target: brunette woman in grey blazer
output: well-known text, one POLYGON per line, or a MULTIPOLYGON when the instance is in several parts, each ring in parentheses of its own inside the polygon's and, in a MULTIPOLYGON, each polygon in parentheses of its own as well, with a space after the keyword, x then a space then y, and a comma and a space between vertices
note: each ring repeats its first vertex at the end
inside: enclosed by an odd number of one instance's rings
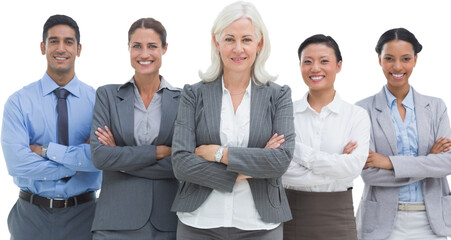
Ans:
POLYGON ((451 132, 446 105, 441 99, 420 94, 410 86, 409 79, 417 60, 417 55, 422 49, 421 45, 412 33, 402 27, 385 32, 380 38, 376 47, 381 67, 388 82, 379 93, 356 103, 368 111, 372 125, 369 155, 362 173, 362 177, 365 183, 365 187, 357 215, 357 224, 359 239, 444 239, 451 234, 451 199, 449 186, 447 180, 447 175, 451 174, 451 152, 449 152, 451 144, 451 132))
POLYGON ((98 88, 97 93, 91 132, 91 144, 92 158, 95 166, 103 171, 102 189, 98 201, 92 230, 94 239, 176 239, 177 216, 169 210, 179 184, 172 171, 171 156, 171 148, 174 123, 177 113, 180 91, 169 84, 159 73, 163 56, 167 50, 166 31, 161 23, 152 18, 142 18, 133 23, 129 31, 129 47, 131 64, 135 71, 133 78, 123 84, 108 85, 98 88))
POLYGON ((294 130, 290 87, 273 84, 274 78, 265 71, 264 64, 269 55, 270 45, 267 31, 255 7, 251 3, 237 2, 226 7, 218 16, 212 29, 212 65, 206 72, 201 74, 202 82, 184 87, 181 97, 178 116, 175 125, 173 144, 173 162, 175 175, 181 182, 172 209, 178 213, 179 221, 176 239, 264 239, 273 240, 282 239, 282 223, 292 218, 287 200, 280 178, 288 167, 294 150, 294 130))

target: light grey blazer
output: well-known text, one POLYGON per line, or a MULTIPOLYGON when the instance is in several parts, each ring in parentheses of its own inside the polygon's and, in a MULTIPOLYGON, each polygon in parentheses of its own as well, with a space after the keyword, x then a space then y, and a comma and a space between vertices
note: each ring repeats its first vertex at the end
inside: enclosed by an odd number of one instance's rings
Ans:
POLYGON ((149 219, 155 228, 161 231, 176 231, 177 217, 170 210, 179 182, 175 179, 172 168, 171 157, 156 160, 156 145, 163 145, 172 146, 173 124, 176 118, 180 94, 180 91, 174 91, 163 88, 162 101, 162 116, 159 134, 155 141, 155 145, 145 146, 136 146, 134 138, 134 88, 132 83, 127 83, 123 85, 109 85, 101 87, 97 90, 90 140, 93 164, 99 169, 103 170, 103 180, 101 190, 96 209, 92 230, 134 230, 142 227, 149 219), (94 133, 97 127, 104 127, 105 125, 109 127, 114 136, 116 147, 106 146, 100 143, 94 133), (125 173, 119 171, 124 169, 125 173))
POLYGON ((252 82, 251 91, 251 110, 249 139, 248 148, 229 148, 228 155, 229 162, 228 166, 214 162, 209 162, 197 156, 193 152, 198 145, 214 144, 221 145, 220 138, 220 121, 222 98, 222 86, 221 77, 210 83, 199 83, 192 85, 185 85, 180 102, 178 115, 175 125, 173 144, 173 162, 175 177, 181 181, 172 209, 173 211, 186 212, 191 212, 197 209, 206 199, 213 189, 225 192, 232 192, 238 173, 254 177, 248 180, 256 207, 263 221, 267 222, 278 223, 291 220, 291 214, 287 199, 280 178, 287 169, 292 158, 295 138, 291 92, 288 86, 280 86, 274 83, 260 86, 252 82), (274 133, 285 134, 285 142, 277 149, 264 149, 267 142, 274 133))
POLYGON ((395 170, 387 170, 376 168, 368 168, 363 170, 362 175, 365 185, 363 194, 357 214, 357 224, 359 239, 387 239, 391 233, 396 220, 398 199, 399 187, 412 183, 419 180, 423 180, 423 193, 429 222, 434 233, 440 236, 451 235, 451 199, 449 187, 446 176, 451 174, 451 152, 436 154, 429 154, 434 142, 443 135, 451 139, 451 133, 447 110, 444 102, 440 99, 419 94, 412 87, 414 100, 418 135, 418 157, 410 156, 398 156, 396 133, 390 111, 387 105, 384 89, 377 94, 356 103, 368 111, 372 125, 371 132, 370 149, 385 156, 389 156, 395 170))

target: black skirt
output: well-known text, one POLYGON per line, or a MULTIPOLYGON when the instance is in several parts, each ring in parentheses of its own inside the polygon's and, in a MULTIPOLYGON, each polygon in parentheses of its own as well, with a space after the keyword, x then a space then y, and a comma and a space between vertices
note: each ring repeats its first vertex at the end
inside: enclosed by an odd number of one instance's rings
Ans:
POLYGON ((284 240, 304 240, 357 240, 356 224, 355 220, 352 196, 352 190, 341 192, 305 192, 286 189, 286 192, 293 217, 293 219, 284 223, 284 240))

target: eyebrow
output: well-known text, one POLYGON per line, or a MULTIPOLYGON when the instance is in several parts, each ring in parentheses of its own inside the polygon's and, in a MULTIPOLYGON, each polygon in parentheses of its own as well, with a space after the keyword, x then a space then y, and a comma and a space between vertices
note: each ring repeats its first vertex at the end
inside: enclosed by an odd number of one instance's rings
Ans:
MULTIPOLYGON (((255 37, 251 34, 247 34, 249 35, 243 35, 242 38, 249 37, 255 37)), ((224 34, 227 36, 236 37, 234 35, 230 34, 224 34)))
MULTIPOLYGON (((324 58, 328 58, 331 56, 324 55, 326 56, 321 56, 318 58, 322 59, 324 58)), ((302 58, 306 58, 313 59, 313 57, 311 56, 305 56, 302 58)))
POLYGON ((132 42, 132 44, 153 44, 158 45, 158 43, 156 42, 143 43, 139 42, 132 42))
MULTIPOLYGON (((48 36, 48 40, 56 40, 60 38, 54 36, 50 36, 49 38, 48 36)), ((71 37, 67 37, 63 39, 66 40, 70 40, 75 41, 75 38, 71 37)))
MULTIPOLYGON (((401 57, 410 56, 412 56, 412 54, 408 53, 410 54, 405 54, 401 55, 401 57)), ((390 54, 386 54, 383 56, 389 56, 393 57, 395 55, 390 54)))

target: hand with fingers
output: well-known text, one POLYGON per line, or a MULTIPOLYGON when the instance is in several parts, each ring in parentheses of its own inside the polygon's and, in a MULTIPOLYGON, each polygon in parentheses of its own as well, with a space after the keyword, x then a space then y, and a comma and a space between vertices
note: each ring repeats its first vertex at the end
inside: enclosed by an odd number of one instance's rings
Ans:
POLYGON ((366 162, 364 166, 364 170, 366 168, 373 167, 390 170, 394 169, 391 161, 389 157, 385 156, 382 155, 371 150, 369 150, 369 154, 366 162))
POLYGON ((276 132, 268 141, 265 147, 266 148, 272 148, 276 149, 276 148, 280 147, 281 144, 285 141, 284 136, 285 135, 281 135, 279 136, 276 132))
POLYGON ((451 140, 443 136, 444 137, 441 137, 435 142, 430 151, 429 154, 436 154, 449 151, 451 148, 451 140))
POLYGON ((345 147, 344 146, 343 154, 351 154, 357 147, 358 146, 356 141, 351 141, 353 140, 349 141, 345 147))
POLYGON ((96 132, 95 130, 95 134, 98 138, 98 139, 103 145, 108 146, 116 146, 113 134, 112 133, 108 127, 109 126, 104 126, 105 130, 99 127, 98 127, 96 132))
POLYGON ((164 145, 159 145, 157 146, 156 147, 156 159, 159 160, 169 156, 171 156, 172 148, 168 146, 164 145))
MULTIPOLYGON (((112 133, 108 127, 109 126, 104 126, 105 130, 99 127, 95 133, 95 134, 98 138, 98 139, 103 145, 108 146, 116 146, 113 134, 112 133)), ((119 171, 125 173, 125 171, 121 170, 119 171)))

